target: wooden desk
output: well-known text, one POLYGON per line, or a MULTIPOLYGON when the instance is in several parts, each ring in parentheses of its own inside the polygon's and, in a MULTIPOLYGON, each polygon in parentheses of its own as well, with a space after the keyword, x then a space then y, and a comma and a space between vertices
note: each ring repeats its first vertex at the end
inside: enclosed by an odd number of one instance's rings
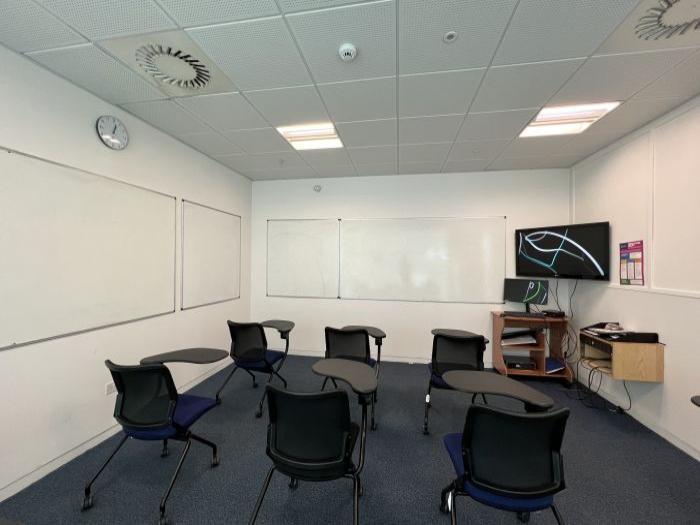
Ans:
POLYGON ((500 373, 507 376, 514 376, 540 377, 560 380, 564 379, 569 382, 573 382, 573 374, 571 369, 567 366, 561 371, 549 374, 545 373, 545 364, 547 341, 549 345, 549 357, 564 359, 562 348, 562 342, 567 330, 569 320, 565 317, 529 317, 507 316, 499 311, 493 311, 492 316, 493 335, 492 356, 493 366, 500 373), (502 337, 504 328, 526 328, 537 330, 536 341, 535 345, 514 345, 505 349, 512 350, 527 351, 536 364, 536 370, 527 370, 508 368, 505 363, 503 354, 502 337))
POLYGON ((661 343, 645 343, 623 342, 605 339, 586 333, 582 333, 579 335, 582 360, 606 374, 611 375, 613 379, 649 382, 664 382, 664 351, 665 345, 661 343))

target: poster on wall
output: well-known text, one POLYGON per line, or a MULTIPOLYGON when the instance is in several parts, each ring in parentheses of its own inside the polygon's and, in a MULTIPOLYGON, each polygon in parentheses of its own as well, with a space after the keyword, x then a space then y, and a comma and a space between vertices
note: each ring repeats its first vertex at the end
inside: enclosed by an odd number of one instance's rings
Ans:
POLYGON ((623 243, 620 243, 620 285, 635 285, 644 286, 644 270, 643 247, 643 240, 623 243))

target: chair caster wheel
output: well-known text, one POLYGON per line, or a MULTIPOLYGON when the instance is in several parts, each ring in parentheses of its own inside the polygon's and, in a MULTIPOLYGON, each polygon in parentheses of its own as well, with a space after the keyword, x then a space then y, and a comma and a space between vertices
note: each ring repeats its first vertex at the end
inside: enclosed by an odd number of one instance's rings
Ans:
POLYGON ((82 505, 81 510, 85 511, 93 507, 93 500, 92 495, 88 496, 85 496, 82 505))
POLYGON ((218 457, 219 456, 214 456, 211 463, 211 467, 214 468, 220 465, 220 461, 218 457))
POLYGON ((217 397, 216 400, 216 405, 221 405, 222 401, 221 398, 217 397))
POLYGON ((440 505, 440 512, 444 514, 448 514, 449 512, 449 510, 446 502, 442 502, 440 505))
POLYGON ((372 423, 370 428, 371 428, 372 431, 376 431, 378 427, 378 424, 376 423, 372 423))
POLYGON ((253 383, 253 388, 257 389, 258 388, 258 384, 257 383, 253 383))
POLYGON ((169 456, 169 450, 166 449, 162 451, 160 455, 161 458, 164 458, 169 456))
POLYGON ((523 523, 528 523, 530 520, 530 513, 528 512, 517 512, 517 520, 523 523))
POLYGON ((427 426, 424 426, 422 431, 423 435, 429 435, 430 433, 427 426))
POLYGON ((167 519, 164 515, 161 515, 159 519, 159 525, 172 525, 167 519))
POLYGON ((298 479, 294 478, 290 478, 289 487, 290 489, 295 490, 299 487, 298 479))

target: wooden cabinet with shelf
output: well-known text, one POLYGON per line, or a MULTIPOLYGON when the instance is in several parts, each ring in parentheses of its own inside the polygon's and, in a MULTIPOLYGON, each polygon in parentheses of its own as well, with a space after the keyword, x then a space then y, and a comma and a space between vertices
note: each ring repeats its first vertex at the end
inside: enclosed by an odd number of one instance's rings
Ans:
POLYGON ((661 343, 624 342, 605 339, 586 333, 581 333, 580 337, 582 361, 617 380, 639 381, 646 382, 664 382, 664 353, 665 345, 661 343))

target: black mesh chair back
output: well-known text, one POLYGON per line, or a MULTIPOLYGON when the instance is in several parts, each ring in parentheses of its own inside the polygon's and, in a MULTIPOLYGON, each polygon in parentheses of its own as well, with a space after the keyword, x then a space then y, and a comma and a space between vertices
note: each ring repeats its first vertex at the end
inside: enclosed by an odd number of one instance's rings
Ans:
POLYGON ((568 407, 552 411, 524 413, 514 412, 483 405, 473 405, 468 409, 462 440, 462 451, 467 479, 476 486, 494 493, 510 497, 540 497, 556 493, 564 489, 563 463, 560 451, 569 412, 568 407))
POLYGON ((334 479, 347 474, 351 466, 351 456, 359 428, 351 421, 347 393, 341 389, 314 393, 294 393, 271 386, 267 387, 270 424, 269 422, 267 453, 280 471, 296 478, 312 481, 334 479))
POLYGON ((366 329, 343 330, 330 327, 325 327, 326 352, 325 358, 340 358, 354 360, 366 363, 370 360, 370 348, 369 335, 366 329))
POLYGON ((483 356, 485 349, 485 340, 483 336, 474 336, 473 338, 453 337, 442 335, 435 335, 433 339, 432 362, 432 368, 434 373, 439 376, 450 370, 484 370, 483 356))
POLYGON ((178 396, 172 377, 168 368, 161 364, 155 364, 132 366, 123 366, 117 365, 108 360, 105 363, 111 374, 117 390, 114 417, 123 426, 135 429, 147 429, 167 426, 171 424, 178 396))
POLYGON ((260 361, 264 359, 267 348, 267 342, 264 329, 260 323, 237 323, 229 320, 227 322, 231 336, 232 341, 231 346, 231 356, 238 360, 249 361, 260 361))

